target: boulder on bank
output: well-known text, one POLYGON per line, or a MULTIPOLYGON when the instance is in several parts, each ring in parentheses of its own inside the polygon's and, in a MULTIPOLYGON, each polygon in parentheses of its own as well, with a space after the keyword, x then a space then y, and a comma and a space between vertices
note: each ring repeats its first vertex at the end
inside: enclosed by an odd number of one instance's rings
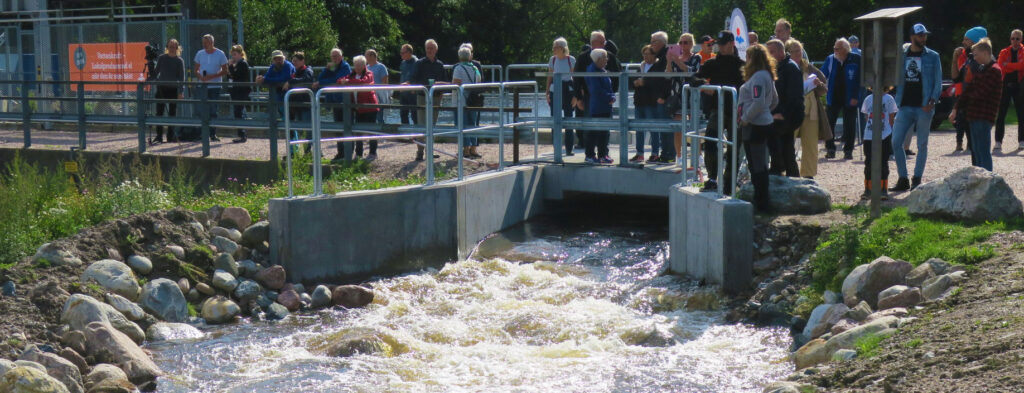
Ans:
POLYGON ((122 262, 110 259, 106 259, 92 263, 83 273, 81 279, 84 282, 95 282, 107 290, 134 301, 138 299, 140 288, 132 269, 127 265, 122 262))
POLYGON ((45 372, 32 367, 15 367, 0 377, 0 392, 25 393, 70 393, 70 391, 58 380, 50 376, 45 372))
POLYGON ((161 278, 148 282, 143 288, 142 294, 140 297, 140 303, 144 309, 161 320, 172 322, 184 322, 188 317, 187 301, 178 284, 168 279, 161 278))
POLYGON ((1021 216, 1024 209, 1021 202, 1002 176, 981 168, 971 166, 960 169, 942 179, 923 184, 910 193, 907 199, 907 208, 910 215, 962 221, 996 221, 1010 219, 1021 216))
POLYGON ((882 310, 900 307, 905 308, 910 308, 920 303, 923 299, 919 288, 913 288, 902 285, 895 285, 879 293, 878 309, 882 310))
POLYGON ((896 316, 887 316, 845 331, 826 340, 820 338, 810 341, 794 353, 792 357, 797 369, 801 369, 830 361, 837 351, 843 349, 854 349, 855 343, 861 338, 873 334, 887 334, 893 332, 899 321, 896 316))
POLYGON ((132 321, 139 321, 145 318, 146 315, 144 310, 138 305, 119 295, 111 293, 106 293, 105 298, 106 302, 123 315, 132 321))
POLYGON ((47 374, 61 382, 71 393, 85 393, 81 374, 78 366, 68 360, 63 358, 56 354, 42 351, 36 346, 31 346, 19 356, 19 360, 25 360, 35 362, 45 367, 47 374))
POLYGON ((240 308, 234 301, 222 296, 216 296, 205 301, 202 306, 201 313, 202 317, 207 323, 214 324, 220 324, 230 322, 241 312, 240 308))
POLYGON ((63 308, 60 322, 69 324, 72 330, 82 330, 92 323, 97 322, 103 322, 108 323, 114 328, 128 336, 135 342, 140 343, 144 341, 145 335, 141 328, 136 324, 130 321, 126 317, 111 306, 84 294, 76 294, 69 297, 63 308))
POLYGON ((275 265, 262 270, 256 274, 255 279, 260 283, 269 289, 278 290, 284 286, 286 282, 286 271, 281 265, 275 265))
MULTIPOLYGON (((814 180, 770 175, 769 193, 771 197, 771 205, 775 212, 782 214, 801 214, 808 215, 828 212, 831 208, 831 197, 829 191, 818 185, 814 180)), ((741 187, 737 194, 738 199, 753 201, 753 184, 748 182, 741 187)))
POLYGON ((842 290, 845 304, 850 307, 854 307, 862 300, 866 301, 871 307, 877 308, 878 294, 882 291, 895 285, 905 285, 905 277, 914 267, 906 261, 895 260, 886 256, 882 256, 870 263, 856 267, 843 281, 842 290))
POLYGON ((319 285, 314 289, 311 299, 312 297, 311 307, 315 309, 327 307, 332 305, 332 293, 328 287, 324 285, 319 285))
POLYGON ((252 222, 251 216, 247 209, 239 207, 228 207, 221 212, 220 217, 219 224, 226 227, 233 228, 243 231, 249 227, 252 222))
POLYGON ((127 374, 115 365, 102 363, 94 366, 93 367, 92 371, 87 374, 84 379, 86 389, 93 393, 95 386, 103 386, 111 383, 105 381, 120 381, 127 382, 128 380, 127 374))
POLYGON ((87 354, 94 357, 97 361, 103 363, 118 364, 127 375, 130 381, 135 384, 141 384, 153 381, 162 373, 160 369, 138 345, 125 335, 115 329, 105 322, 93 322, 81 331, 84 335, 87 354))
POLYGON ((823 304, 816 307, 812 312, 804 329, 803 333, 810 338, 816 338, 830 331, 831 327, 842 319, 850 308, 840 302, 835 304, 823 304))
POLYGON ((132 255, 128 257, 126 263, 133 269, 140 274, 144 275, 148 275, 152 271, 153 267, 152 261, 148 258, 144 256, 138 255, 132 255))
POLYGON ((360 286, 352 285, 344 285, 334 288, 332 295, 332 301, 334 305, 341 306, 347 308, 357 308, 365 306, 372 302, 374 298, 374 294, 372 290, 360 286))
POLYGON ((241 244, 250 248, 255 248, 269 240, 269 221, 260 221, 246 228, 242 235, 241 244))
POLYGON ((37 266, 41 265, 60 266, 66 265, 77 266, 82 264, 82 260, 53 243, 45 243, 38 248, 32 259, 32 263, 37 266))
POLYGON ((190 325, 182 323, 163 322, 159 322, 150 326, 146 332, 147 338, 151 341, 160 341, 186 339, 196 339, 204 337, 204 334, 198 329, 190 325))

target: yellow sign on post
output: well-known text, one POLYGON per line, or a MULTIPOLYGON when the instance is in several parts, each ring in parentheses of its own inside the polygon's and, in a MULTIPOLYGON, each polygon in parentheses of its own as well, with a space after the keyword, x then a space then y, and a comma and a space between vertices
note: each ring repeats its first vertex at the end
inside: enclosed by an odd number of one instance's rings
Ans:
POLYGON ((79 167, 78 162, 74 161, 66 161, 68 162, 64 162, 64 171, 70 174, 77 174, 79 171, 79 167))

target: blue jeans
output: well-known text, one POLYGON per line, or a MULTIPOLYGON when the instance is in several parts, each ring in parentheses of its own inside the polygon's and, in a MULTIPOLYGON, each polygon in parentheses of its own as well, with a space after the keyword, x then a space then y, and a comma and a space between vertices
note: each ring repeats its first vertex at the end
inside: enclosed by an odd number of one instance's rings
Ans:
POLYGON ((991 131, 993 123, 985 121, 973 120, 969 122, 970 129, 971 153, 976 166, 992 171, 993 167, 991 148, 991 142, 992 136, 991 131))
POLYGON ((918 149, 915 166, 914 177, 921 178, 923 174, 927 160, 927 150, 931 121, 934 113, 934 109, 930 112, 926 112, 920 107, 905 106, 900 108, 895 120, 892 143, 894 156, 897 166, 898 176, 902 178, 908 177, 906 154, 903 148, 906 137, 912 126, 916 132, 918 149))
MULTIPOLYGON (((665 104, 657 104, 655 105, 645 105, 636 107, 636 119, 661 119, 665 118, 665 104)), ((665 133, 655 132, 651 131, 651 154, 657 155, 662 148, 662 140, 661 135, 665 135, 665 133)), ((647 132, 638 130, 636 133, 636 153, 642 156, 644 153, 645 135, 647 132)), ((671 132, 666 134, 671 136, 671 132)))
MULTIPOLYGON (((208 106, 205 110, 209 111, 209 118, 212 119, 217 118, 218 105, 216 102, 219 98, 221 87, 207 87, 206 89, 208 102, 208 106)), ((216 137, 216 129, 210 126, 210 137, 216 137)))
MULTIPOLYGON (((464 110, 464 128, 474 128, 478 126, 479 116, 479 112, 475 112, 467 110, 464 110)), ((479 142, 478 137, 468 136, 473 134, 463 134, 463 147, 472 147, 479 146, 479 142)))

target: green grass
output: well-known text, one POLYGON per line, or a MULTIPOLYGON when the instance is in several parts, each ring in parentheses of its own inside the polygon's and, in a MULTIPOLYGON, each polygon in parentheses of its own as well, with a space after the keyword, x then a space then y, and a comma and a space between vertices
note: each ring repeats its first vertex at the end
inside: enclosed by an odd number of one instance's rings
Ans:
POLYGON ((880 354, 880 343, 890 336, 886 335, 875 333, 866 335, 860 338, 855 342, 854 347, 858 355, 858 358, 869 358, 874 357, 880 354))
POLYGON ((972 224, 940 221, 911 217, 903 207, 888 210, 878 219, 870 220, 864 208, 851 208, 846 210, 857 217, 853 224, 844 224, 834 227, 830 230, 810 261, 812 273, 812 287, 819 292, 826 290, 840 291, 844 277, 857 266, 868 263, 882 255, 910 262, 915 266, 931 258, 939 258, 952 263, 970 266, 996 255, 994 247, 979 245, 994 234, 1024 227, 1022 221, 976 223, 972 224))
MULTIPOLYGON (((96 225, 104 221, 143 212, 167 209, 178 206, 197 211, 205 210, 215 205, 245 207, 257 221, 270 199, 288 196, 288 181, 281 178, 265 186, 229 178, 225 187, 205 191, 184 163, 177 166, 165 177, 158 163, 147 164, 138 160, 126 166, 113 159, 95 164, 88 173, 83 173, 76 183, 62 168, 52 171, 35 166, 17 156, 0 171, 0 234, 0 269, 10 268, 17 261, 34 253, 41 244, 77 233, 80 229, 96 225)), ((369 177, 370 166, 362 161, 336 167, 329 178, 324 179, 324 193, 376 189, 424 183, 423 177, 417 176, 383 181, 369 177)), ((313 180, 307 169, 295 171, 295 196, 312 194, 313 180)), ((299 155, 295 162, 296 168, 307 168, 311 162, 309 155, 299 155)), ((440 170, 438 179, 452 176, 440 170)), ((126 243, 134 243, 140 239, 121 239, 126 243)))
POLYGON ((187 303, 187 307, 188 313, 190 317, 198 317, 199 315, 198 311, 197 311, 195 306, 191 303, 187 303))
POLYGON ((911 348, 911 349, 919 347, 923 342, 923 340, 919 338, 915 338, 905 343, 904 346, 907 348, 911 348))

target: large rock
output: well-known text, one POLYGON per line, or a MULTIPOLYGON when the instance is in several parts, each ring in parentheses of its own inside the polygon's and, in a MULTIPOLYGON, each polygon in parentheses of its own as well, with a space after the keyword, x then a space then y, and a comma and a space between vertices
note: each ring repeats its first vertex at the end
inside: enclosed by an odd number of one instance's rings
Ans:
POLYGON ((238 267, 240 275, 246 278, 255 279, 256 275, 261 269, 257 263, 252 260, 242 260, 237 262, 238 267))
POLYGON ((212 283, 213 287, 229 294, 233 292, 238 285, 238 280, 234 276, 227 272, 222 270, 216 270, 213 276, 212 283))
POLYGON ((250 248, 256 248, 264 242, 269 240, 269 221, 260 221, 246 228, 242 235, 241 244, 250 248))
POLYGON ((236 262, 232 255, 226 252, 218 254, 215 258, 214 263, 214 268, 225 271, 231 274, 232 276, 239 277, 239 266, 236 262))
POLYGON ((847 312, 845 317, 858 322, 865 320, 872 312, 871 306, 864 301, 860 301, 856 306, 852 308, 847 312))
POLYGON ((123 333, 139 344, 145 340, 145 334, 138 325, 130 321, 126 317, 111 306, 101 302, 87 295, 81 294, 76 294, 69 297, 63 308, 61 316, 61 322, 66 323, 74 330, 82 330, 92 323, 97 322, 109 323, 112 327, 123 333))
POLYGON ((239 207, 231 207, 224 209, 220 216, 220 223, 230 227, 232 226, 243 231, 248 228, 252 222, 250 213, 246 209, 239 207))
POLYGON ((221 236, 229 239, 233 241, 238 242, 242 239, 242 234, 239 230, 235 229, 231 229, 218 226, 213 226, 209 231, 210 235, 215 236, 221 236))
POLYGON ((59 352, 59 356, 75 365, 83 375, 87 372, 89 367, 87 361, 76 351, 70 348, 64 348, 59 352))
POLYGON ((289 310, 285 306, 278 303, 272 303, 266 308, 265 312, 267 320, 279 320, 283 319, 289 315, 289 310))
POLYGON ((145 318, 145 312, 141 307, 127 299, 119 295, 111 293, 105 293, 105 301, 116 310, 132 321, 139 321, 145 318))
POLYGON ((104 322, 92 322, 82 332, 86 338, 87 355, 93 356, 97 362, 104 363, 118 364, 126 373, 132 383, 141 384, 153 381, 162 373, 160 369, 138 345, 125 335, 104 322))
POLYGON ((276 301, 288 309, 288 311, 294 312, 301 308, 302 304, 300 296, 296 291, 290 289, 281 292, 278 297, 276 301))
POLYGON ((313 290, 312 298, 311 307, 316 309, 321 308, 328 307, 332 305, 332 293, 328 287, 324 285, 319 285, 313 290))
POLYGON ((137 272, 142 275, 148 275, 152 271, 153 267, 152 261, 148 258, 144 256, 138 255, 133 255, 128 257, 127 262, 128 265, 137 272))
POLYGON ((372 290, 360 286, 352 285, 344 285, 334 288, 332 295, 332 301, 334 305, 350 308, 357 308, 365 306, 372 302, 374 298, 374 294, 372 290))
POLYGON ((815 386, 807 384, 787 381, 777 381, 766 386, 762 391, 764 393, 798 393, 813 392, 817 390, 815 386))
POLYGON ((94 366, 90 372, 84 377, 85 387, 91 391, 94 386, 106 380, 128 380, 127 374, 117 366, 110 364, 101 363, 94 366))
POLYGON ((879 293, 878 307, 879 311, 898 307, 909 308, 919 304, 922 300, 921 291, 917 288, 912 288, 902 285, 895 285, 879 293))
POLYGON ((38 363, 45 367, 47 374, 59 381, 72 393, 85 393, 81 374, 78 366, 54 353, 44 352, 35 346, 31 346, 19 356, 19 360, 26 360, 38 363))
POLYGON ((239 300, 239 303, 244 305, 257 299, 262 293, 263 289, 257 282, 250 280, 243 280, 236 288, 233 293, 235 298, 239 300))
POLYGON ((801 369, 830 361, 837 350, 846 349, 853 349, 857 340, 870 334, 885 334, 893 332, 900 319, 891 315, 851 329, 834 336, 827 340, 817 339, 810 341, 794 353, 792 357, 797 369, 801 369))
POLYGON ((108 259, 92 263, 83 273, 81 278, 83 282, 95 282, 107 290, 115 293, 134 301, 138 299, 140 287, 131 268, 122 262, 108 259))
POLYGON ((144 286, 140 300, 141 306, 148 312, 152 314, 161 320, 172 322, 183 322, 189 318, 188 314, 187 301, 178 284, 168 279, 160 278, 149 282, 144 286))
POLYGON ((845 304, 850 307, 857 305, 862 300, 866 301, 871 307, 877 307, 878 293, 892 286, 905 284, 905 276, 914 268, 909 262, 894 260, 883 255, 870 263, 856 267, 844 280, 842 287, 845 304))
POLYGON ((836 304, 823 304, 816 307, 812 312, 804 329, 803 333, 811 338, 816 338, 830 331, 831 327, 843 318, 849 309, 845 304, 838 303, 836 304))
POLYGON ((256 280, 269 289, 278 290, 284 286, 286 282, 286 273, 284 268, 279 265, 275 265, 262 270, 256 274, 256 280))
POLYGON ((46 243, 38 248, 32 259, 32 263, 37 266, 41 265, 60 266, 66 265, 77 266, 81 265, 82 261, 69 252, 52 243, 46 243))
POLYGON ((396 338, 384 331, 371 328, 349 328, 324 336, 321 340, 313 340, 313 350, 326 352, 328 356, 346 357, 361 354, 367 355, 374 354, 384 357, 388 357, 401 354, 408 350, 407 346, 399 342, 396 338))
POLYGON ((151 341, 161 341, 187 339, 196 339, 204 337, 204 334, 198 329, 190 325, 183 323, 159 322, 150 326, 146 332, 147 338, 151 341))
POLYGON ((234 301, 222 296, 216 296, 205 301, 202 306, 201 314, 208 324, 220 324, 230 322, 240 313, 241 309, 234 301))
POLYGON ((70 393, 70 391, 58 380, 50 376, 45 372, 31 367, 15 367, 0 377, 0 392, 21 393, 70 393))
POLYGON ((910 215, 966 221, 996 221, 1010 219, 1021 216, 1024 211, 1021 203, 1003 177, 981 168, 971 166, 960 169, 942 179, 923 184, 915 189, 907 198, 907 208, 910 215))
MULTIPOLYGON (((795 178, 770 175, 769 193, 771 197, 771 207, 780 214, 817 214, 826 212, 831 209, 831 197, 829 192, 820 186, 812 179, 795 178)), ((748 182, 742 186, 737 194, 738 198, 747 201, 753 201, 753 184, 748 182)))
POLYGON ((238 244, 231 240, 227 238, 220 236, 215 236, 211 242, 221 252, 229 254, 234 254, 239 248, 238 244))
POLYGON ((937 300, 941 298, 948 288, 952 286, 954 282, 952 275, 947 274, 928 279, 923 285, 923 289, 922 294, 925 299, 930 300, 937 300))
POLYGON ((197 283, 194 289, 195 290, 199 293, 206 296, 212 296, 216 294, 215 290, 213 288, 208 285, 204 283, 197 283))
POLYGON ((11 361, 6 359, 0 358, 0 377, 8 371, 16 367, 15 363, 11 361))

